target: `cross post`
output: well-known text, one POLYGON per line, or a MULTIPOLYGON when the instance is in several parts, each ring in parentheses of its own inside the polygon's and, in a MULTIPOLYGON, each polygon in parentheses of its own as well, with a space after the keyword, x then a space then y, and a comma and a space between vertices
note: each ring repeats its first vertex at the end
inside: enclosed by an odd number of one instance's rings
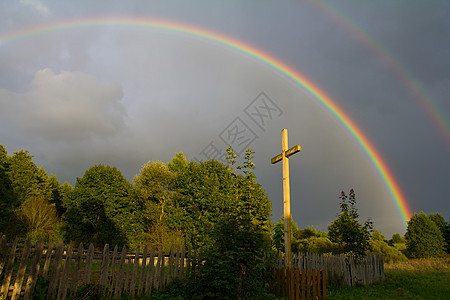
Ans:
POLYGON ((284 129, 281 131, 282 135, 282 153, 276 156, 271 159, 271 163, 274 164, 282 160, 283 178, 283 191, 284 213, 284 226, 285 248, 285 267, 290 268, 292 265, 291 242, 291 228, 290 199, 289 171, 289 157, 297 152, 301 151, 301 146, 297 145, 289 149, 288 148, 288 140, 287 129, 284 129))

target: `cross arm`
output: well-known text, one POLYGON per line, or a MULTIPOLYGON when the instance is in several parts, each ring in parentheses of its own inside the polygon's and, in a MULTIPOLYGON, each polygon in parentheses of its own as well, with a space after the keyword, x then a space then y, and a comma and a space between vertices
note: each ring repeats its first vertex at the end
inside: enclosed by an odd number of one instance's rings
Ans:
MULTIPOLYGON (((296 145, 285 152, 285 156, 288 157, 302 150, 300 145, 296 145)), ((276 156, 271 159, 271 163, 274 164, 282 160, 282 153, 276 156)))

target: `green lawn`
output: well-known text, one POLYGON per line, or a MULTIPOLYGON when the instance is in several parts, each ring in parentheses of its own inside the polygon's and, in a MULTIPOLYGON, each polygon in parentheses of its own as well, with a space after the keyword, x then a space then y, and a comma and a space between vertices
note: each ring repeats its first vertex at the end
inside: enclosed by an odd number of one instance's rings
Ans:
POLYGON ((386 281, 362 287, 348 287, 338 289, 330 286, 327 292, 328 295, 327 299, 446 299, 450 299, 450 270, 449 257, 441 259, 423 260, 411 260, 406 263, 386 265, 385 269, 386 281))

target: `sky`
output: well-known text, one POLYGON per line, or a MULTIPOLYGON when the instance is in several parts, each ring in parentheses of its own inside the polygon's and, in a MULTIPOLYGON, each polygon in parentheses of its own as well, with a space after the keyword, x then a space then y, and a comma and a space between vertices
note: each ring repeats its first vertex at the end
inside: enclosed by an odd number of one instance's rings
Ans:
POLYGON ((361 224, 369 218, 387 239, 395 233, 404 234, 406 229, 402 208, 408 207, 410 212, 440 213, 447 221, 450 216, 450 34, 450 2, 445 0, 417 1, 311 1, 88 1, 0 0, 0 140, 10 155, 21 149, 30 151, 37 165, 71 185, 92 166, 98 164, 116 166, 130 182, 144 164, 152 160, 169 161, 180 151, 190 160, 222 159, 228 144, 243 156, 246 147, 254 150, 255 174, 272 203, 272 220, 277 221, 283 215, 282 165, 269 163, 271 158, 281 153, 281 129, 288 128, 289 146, 301 145, 302 150, 290 157, 291 213, 300 229, 311 225, 325 232, 339 211, 340 192, 355 189, 361 224), (371 157, 375 150, 391 177, 388 181, 371 157), (333 103, 354 125, 349 127, 326 104, 333 103), (400 205, 388 185, 398 187, 406 205, 400 205), (302 77, 300 84, 285 73, 287 69, 302 77), (307 90, 312 86, 326 96, 326 101, 307 90), (348 129, 355 128, 368 140, 364 143, 348 129), (269 60, 263 63, 261 55, 269 60))

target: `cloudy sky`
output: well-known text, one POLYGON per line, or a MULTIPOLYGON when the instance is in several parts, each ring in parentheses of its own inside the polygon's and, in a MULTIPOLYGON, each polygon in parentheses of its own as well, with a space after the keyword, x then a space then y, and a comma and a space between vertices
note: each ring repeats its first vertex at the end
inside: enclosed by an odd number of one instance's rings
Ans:
POLYGON ((361 222, 370 217, 387 238, 397 232, 403 234, 406 230, 401 214, 378 171, 362 148, 341 122, 316 99, 285 76, 243 52, 203 37, 180 31, 187 26, 208 31, 214 36, 225 36, 258 50, 301 74, 321 90, 351 118, 376 149, 401 189, 412 212, 441 213, 447 220, 450 216, 450 50, 450 2, 445 0, 417 1, 151 1, 86 1, 0 0, 0 141, 11 155, 20 148, 29 150, 37 164, 61 180, 72 184, 90 167, 99 163, 117 166, 130 182, 148 160, 170 161, 176 152, 183 152, 189 160, 203 160, 223 152, 230 143, 239 151, 249 147, 255 150, 256 175, 272 202, 274 221, 283 214, 281 164, 270 165, 270 158, 281 152, 281 129, 288 128, 290 147, 300 143, 303 150, 290 158, 291 182, 291 210, 295 221, 302 229, 311 224, 323 231, 334 220, 339 209, 339 193, 355 188, 361 222), (142 26, 158 20, 179 28, 142 26), (110 20, 94 25, 92 20, 110 20))

